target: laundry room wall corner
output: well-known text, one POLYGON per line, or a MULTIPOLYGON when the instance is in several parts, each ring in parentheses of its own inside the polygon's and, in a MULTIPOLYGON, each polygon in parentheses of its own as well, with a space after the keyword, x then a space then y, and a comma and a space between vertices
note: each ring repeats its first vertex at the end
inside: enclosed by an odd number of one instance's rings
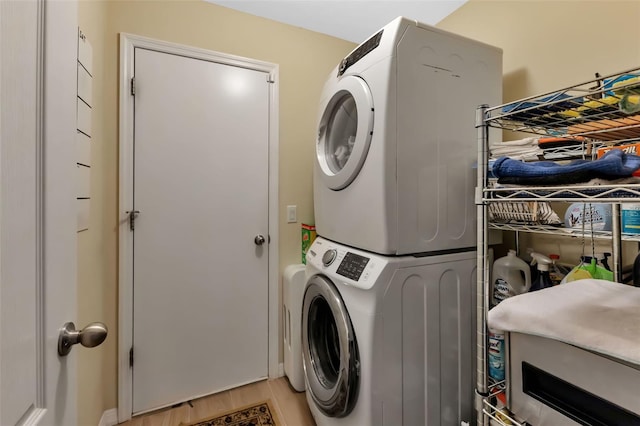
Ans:
MULTIPOLYGON (((514 2, 502 0, 498 1, 471 0, 437 24, 437 27, 499 47, 503 49, 503 101, 507 102, 571 85, 578 81, 587 81, 593 79, 596 72, 605 75, 636 67, 640 61, 640 43, 633 30, 640 17, 640 2, 613 0, 605 2, 543 2, 532 0, 514 2), (569 51, 563 41, 565 36, 554 30, 578 23, 582 29, 594 32, 588 43, 572 44, 569 51), (615 22, 617 31, 596 31, 602 22, 615 22)), ((548 250, 558 246, 554 236, 522 233, 521 246, 548 250)), ((581 253, 579 245, 564 245, 559 254, 565 263, 578 262, 581 253)), ((623 247, 625 259, 633 259, 637 253, 637 244, 627 242, 623 247)), ((610 250, 610 244, 603 242, 604 251, 610 250)))

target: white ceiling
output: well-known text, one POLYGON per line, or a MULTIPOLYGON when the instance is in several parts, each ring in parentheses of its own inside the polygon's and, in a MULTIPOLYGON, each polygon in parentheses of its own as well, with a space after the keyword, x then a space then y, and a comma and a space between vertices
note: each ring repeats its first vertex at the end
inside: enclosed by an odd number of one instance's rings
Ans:
POLYGON ((403 16, 420 21, 427 24, 434 25, 464 4, 468 0, 205 0, 210 2, 251 14, 351 41, 358 44, 364 41, 387 23, 399 16, 403 16))

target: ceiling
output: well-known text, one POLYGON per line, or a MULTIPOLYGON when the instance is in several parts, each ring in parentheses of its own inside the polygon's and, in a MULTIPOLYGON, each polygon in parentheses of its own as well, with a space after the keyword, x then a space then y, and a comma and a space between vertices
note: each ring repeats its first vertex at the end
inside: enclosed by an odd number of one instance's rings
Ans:
POLYGON ((468 0, 205 0, 213 3, 240 11, 291 25, 326 34, 359 44, 364 41, 387 23, 399 16, 403 16, 420 21, 427 24, 434 25, 464 4, 468 0))

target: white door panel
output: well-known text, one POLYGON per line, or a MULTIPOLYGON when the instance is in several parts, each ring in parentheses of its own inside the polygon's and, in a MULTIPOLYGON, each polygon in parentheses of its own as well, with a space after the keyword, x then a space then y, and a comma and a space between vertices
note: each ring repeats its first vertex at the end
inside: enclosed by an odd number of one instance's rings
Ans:
POLYGON ((35 406, 37 398, 36 303, 36 291, 38 284, 36 276, 36 260, 37 244, 35 228, 36 220, 36 164, 34 160, 37 144, 36 134, 38 122, 35 112, 37 107, 37 71, 33 56, 37 43, 37 2, 1 2, 0 17, 3 29, 1 36, 3 60, 7 57, 14 59, 2 63, 0 88, 2 95, 2 113, 0 117, 2 148, 0 154, 0 176, 2 199, 0 216, 1 292, 0 327, 2 339, 2 350, 0 356, 0 385, 2 406, 0 424, 5 425, 15 424, 35 406), (5 38, 6 24, 11 21, 22 24, 5 38), (16 102, 15 107, 9 108, 11 101, 16 102), (13 35, 19 35, 19 38, 9 39, 13 35), (13 83, 19 77, 18 84, 13 83))
POLYGON ((268 213, 269 88, 267 73, 137 48, 135 58, 134 208, 140 212, 134 231, 134 321, 133 413, 140 412, 263 378, 268 376, 268 245, 255 246, 254 236, 268 233, 268 213))
POLYGON ((77 5, 74 1, 60 2, 30 0, 17 2, 0 2, 0 106, 0 424, 74 425, 76 421, 76 392, 75 357, 58 358, 57 343, 59 328, 67 321, 76 320, 76 255, 74 193, 74 156, 75 118, 77 5))

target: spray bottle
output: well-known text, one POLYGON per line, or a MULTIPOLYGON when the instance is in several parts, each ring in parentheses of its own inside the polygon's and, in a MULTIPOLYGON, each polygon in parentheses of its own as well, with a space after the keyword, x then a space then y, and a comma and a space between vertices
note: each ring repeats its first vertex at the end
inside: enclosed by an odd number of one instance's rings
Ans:
POLYGON ((549 272, 549 268, 552 263, 551 259, 544 255, 535 252, 531 253, 532 259, 531 265, 537 265, 538 275, 532 283, 530 291, 535 291, 550 287, 553 285, 550 276, 549 272))

